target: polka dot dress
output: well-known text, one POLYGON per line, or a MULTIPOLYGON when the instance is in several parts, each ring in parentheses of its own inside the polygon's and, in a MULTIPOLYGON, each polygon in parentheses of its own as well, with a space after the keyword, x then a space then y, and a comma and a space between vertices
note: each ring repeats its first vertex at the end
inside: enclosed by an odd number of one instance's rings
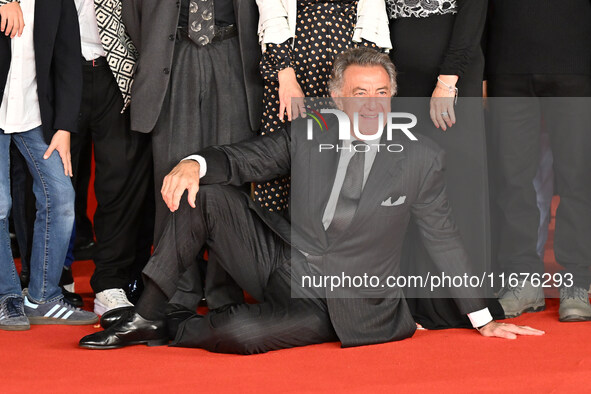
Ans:
MULTIPOLYGON (((357 18, 357 1, 336 1, 306 0, 298 2, 297 20, 295 37, 292 48, 292 40, 281 44, 268 44, 261 63, 262 76, 265 82, 262 135, 271 133, 281 128, 286 122, 286 116, 283 122, 279 120, 279 102, 277 72, 287 67, 292 67, 295 71, 297 80, 306 97, 329 97, 327 83, 330 77, 333 62, 336 56, 349 48, 359 45, 351 41, 357 18)), ((255 184, 254 191, 255 201, 271 211, 281 211, 287 208, 289 192, 289 176, 268 182, 255 184)), ((360 45, 372 46, 370 42, 364 42, 360 45)))

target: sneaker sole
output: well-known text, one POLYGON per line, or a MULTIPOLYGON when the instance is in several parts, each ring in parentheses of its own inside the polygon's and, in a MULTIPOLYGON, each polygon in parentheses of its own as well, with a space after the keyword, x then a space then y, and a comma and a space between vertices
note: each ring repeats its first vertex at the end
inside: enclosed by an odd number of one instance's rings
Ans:
POLYGON ((99 319, 97 317, 93 319, 85 320, 73 320, 45 317, 29 317, 29 321, 31 325, 89 325, 98 323, 99 319))
POLYGON ((591 316, 586 316, 576 315, 572 314, 574 315, 568 315, 564 317, 559 317, 559 321, 562 322, 582 322, 591 321, 591 316))
POLYGON ((95 298, 94 303, 94 313, 97 315, 102 316, 108 309, 108 307, 107 306, 103 304, 95 298))
POLYGON ((30 325, 0 325, 0 330, 11 331, 25 331, 30 329, 30 325))
POLYGON ((531 313, 540 312, 545 310, 545 304, 541 305, 537 305, 529 306, 519 312, 515 312, 510 314, 505 312, 505 318, 512 318, 517 317, 524 313, 531 313))
POLYGON ((95 314, 101 316, 108 311, 117 309, 127 307, 133 308, 133 304, 129 305, 121 305, 111 308, 110 308, 99 301, 95 298, 94 303, 94 310, 93 310, 95 314))
POLYGON ((79 347, 83 348, 95 350, 103 350, 116 349, 136 345, 141 345, 143 344, 150 347, 154 347, 167 345, 170 341, 167 339, 154 339, 156 340, 139 341, 129 342, 124 345, 110 345, 106 346, 90 345, 86 345, 80 344, 79 347))

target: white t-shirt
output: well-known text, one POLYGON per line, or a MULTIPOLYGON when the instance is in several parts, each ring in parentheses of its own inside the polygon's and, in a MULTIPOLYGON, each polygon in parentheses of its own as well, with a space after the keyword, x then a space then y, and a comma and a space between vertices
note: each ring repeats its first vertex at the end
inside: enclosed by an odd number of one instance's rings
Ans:
POLYGON ((25 27, 21 37, 15 36, 11 41, 11 62, 4 93, 0 107, 0 128, 7 134, 25 132, 42 125, 37 89, 35 53, 33 39, 35 0, 21 0, 20 5, 22 10, 25 27))

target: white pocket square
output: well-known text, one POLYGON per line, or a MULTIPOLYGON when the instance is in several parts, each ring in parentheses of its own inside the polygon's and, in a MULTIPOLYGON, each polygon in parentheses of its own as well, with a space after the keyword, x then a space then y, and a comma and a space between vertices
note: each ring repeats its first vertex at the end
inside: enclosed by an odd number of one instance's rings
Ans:
POLYGON ((390 197, 386 200, 381 203, 381 206, 396 206, 400 205, 404 203, 406 199, 406 196, 400 196, 396 201, 392 202, 392 198, 390 197))

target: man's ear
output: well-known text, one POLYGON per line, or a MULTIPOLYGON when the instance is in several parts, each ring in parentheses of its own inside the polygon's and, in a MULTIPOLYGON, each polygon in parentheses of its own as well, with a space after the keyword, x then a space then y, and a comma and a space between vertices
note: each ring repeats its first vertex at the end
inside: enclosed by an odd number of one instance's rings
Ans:
POLYGON ((339 110, 341 110, 343 109, 343 105, 341 97, 334 92, 331 92, 330 94, 336 106, 339 110))

